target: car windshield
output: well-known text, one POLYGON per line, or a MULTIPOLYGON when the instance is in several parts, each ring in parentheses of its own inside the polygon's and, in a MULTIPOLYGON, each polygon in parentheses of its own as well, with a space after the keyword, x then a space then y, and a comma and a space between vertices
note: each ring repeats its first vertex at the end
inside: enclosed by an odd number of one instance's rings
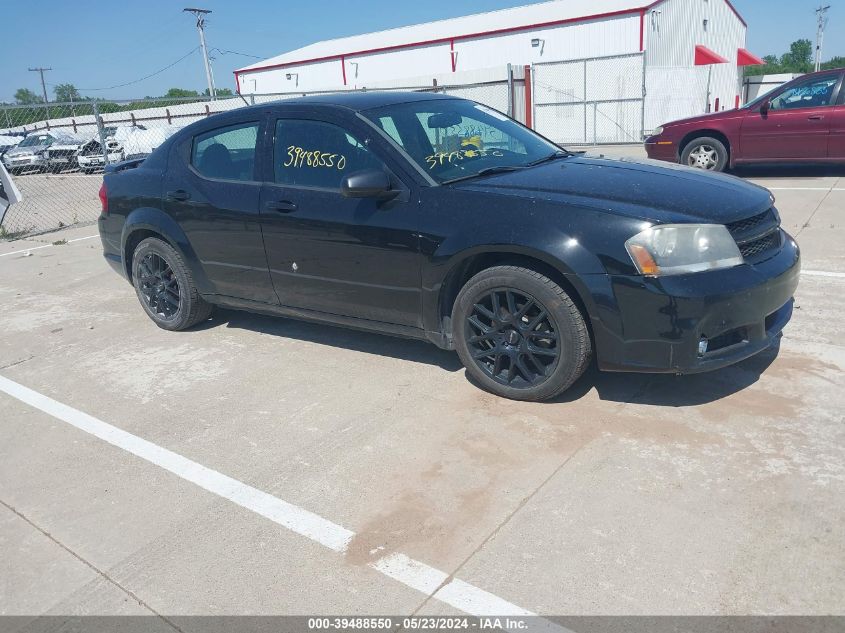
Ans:
POLYGON ((39 146, 48 144, 51 138, 50 136, 46 135, 33 135, 25 138, 19 145, 19 147, 24 147, 39 146))
POLYGON ((393 139, 415 163, 441 184, 495 172, 523 168, 567 154, 557 146, 539 136, 492 108, 462 99, 443 99, 397 104, 369 110, 362 113, 393 139))

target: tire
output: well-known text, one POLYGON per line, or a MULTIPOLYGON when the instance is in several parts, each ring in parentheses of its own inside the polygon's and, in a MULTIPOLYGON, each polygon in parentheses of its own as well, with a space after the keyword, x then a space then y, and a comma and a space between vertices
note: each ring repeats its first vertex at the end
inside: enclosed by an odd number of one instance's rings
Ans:
POLYGON ((147 315, 162 329, 174 331, 184 330, 208 319, 214 308, 199 295, 190 270, 179 253, 162 239, 150 237, 140 242, 132 255, 132 282, 139 300, 147 315))
POLYGON ((497 266, 480 272, 468 281, 458 295, 452 314, 452 326, 456 350, 470 377, 477 385, 494 394, 514 400, 539 401, 550 399, 566 390, 582 375, 591 357, 591 341, 583 315, 567 293, 556 283, 538 272, 520 266, 497 266))
POLYGON ((683 149, 681 156, 681 164, 691 167, 711 171, 721 172, 726 170, 728 166, 728 152, 725 146, 720 140, 710 137, 699 137, 689 142, 683 149))

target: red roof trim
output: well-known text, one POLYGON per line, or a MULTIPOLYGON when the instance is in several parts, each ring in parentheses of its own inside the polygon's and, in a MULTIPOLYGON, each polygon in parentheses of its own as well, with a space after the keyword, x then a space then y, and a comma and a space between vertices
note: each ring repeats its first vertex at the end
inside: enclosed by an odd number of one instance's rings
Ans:
POLYGON ((745 27, 747 28, 748 25, 742 16, 734 6, 730 0, 724 0, 730 9, 736 16, 745 27))
POLYGON ((376 48, 336 54, 326 56, 262 66, 235 71, 235 76, 260 71, 332 60, 344 57, 386 52, 423 46, 428 46, 481 37, 511 33, 540 28, 546 28, 563 25, 638 14, 662 1, 657 2, 645 7, 640 7, 579 17, 498 29, 467 34, 399 44, 376 48))
MULTIPOLYGON (((423 41, 413 42, 378 48, 350 52, 321 57, 256 67, 248 69, 234 71, 236 86, 239 85, 239 76, 243 74, 291 66, 344 58, 352 56, 391 51, 422 46, 427 46, 492 35, 499 35, 533 29, 550 27, 635 14, 639 13, 641 17, 641 34, 640 51, 644 50, 644 32, 645 13, 666 0, 655 0, 646 6, 574 18, 493 30, 423 41)), ((726 4, 747 29, 747 24, 743 17, 729 0, 725 0, 726 4)))

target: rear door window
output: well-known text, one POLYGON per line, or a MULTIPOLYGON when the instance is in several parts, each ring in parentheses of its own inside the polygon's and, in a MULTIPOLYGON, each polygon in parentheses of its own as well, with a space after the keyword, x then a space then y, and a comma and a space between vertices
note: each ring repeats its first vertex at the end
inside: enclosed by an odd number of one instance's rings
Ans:
POLYGON ((208 178, 242 181, 255 181, 255 163, 256 145, 259 126, 259 122, 250 122, 216 129, 196 136, 193 141, 191 164, 199 174, 208 178))
POLYGON ((363 143, 345 129, 335 124, 315 120, 279 119, 276 125, 274 147, 274 170, 275 182, 281 185, 339 189, 341 181, 346 174, 362 170, 384 168, 383 164, 363 143))

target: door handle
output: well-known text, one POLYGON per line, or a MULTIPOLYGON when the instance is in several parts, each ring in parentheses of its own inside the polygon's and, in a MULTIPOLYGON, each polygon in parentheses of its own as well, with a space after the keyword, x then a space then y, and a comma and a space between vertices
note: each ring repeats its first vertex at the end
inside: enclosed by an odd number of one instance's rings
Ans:
POLYGON ((295 203, 288 201, 270 201, 265 204, 265 209, 269 211, 273 211, 281 213, 289 213, 293 212, 297 210, 297 206, 295 203))
POLYGON ((183 190, 177 190, 173 191, 166 192, 166 199, 169 201, 185 201, 189 200, 191 196, 187 191, 183 190))
POLYGON ((824 115, 811 115, 807 117, 807 119, 813 121, 819 121, 824 119, 824 115))

